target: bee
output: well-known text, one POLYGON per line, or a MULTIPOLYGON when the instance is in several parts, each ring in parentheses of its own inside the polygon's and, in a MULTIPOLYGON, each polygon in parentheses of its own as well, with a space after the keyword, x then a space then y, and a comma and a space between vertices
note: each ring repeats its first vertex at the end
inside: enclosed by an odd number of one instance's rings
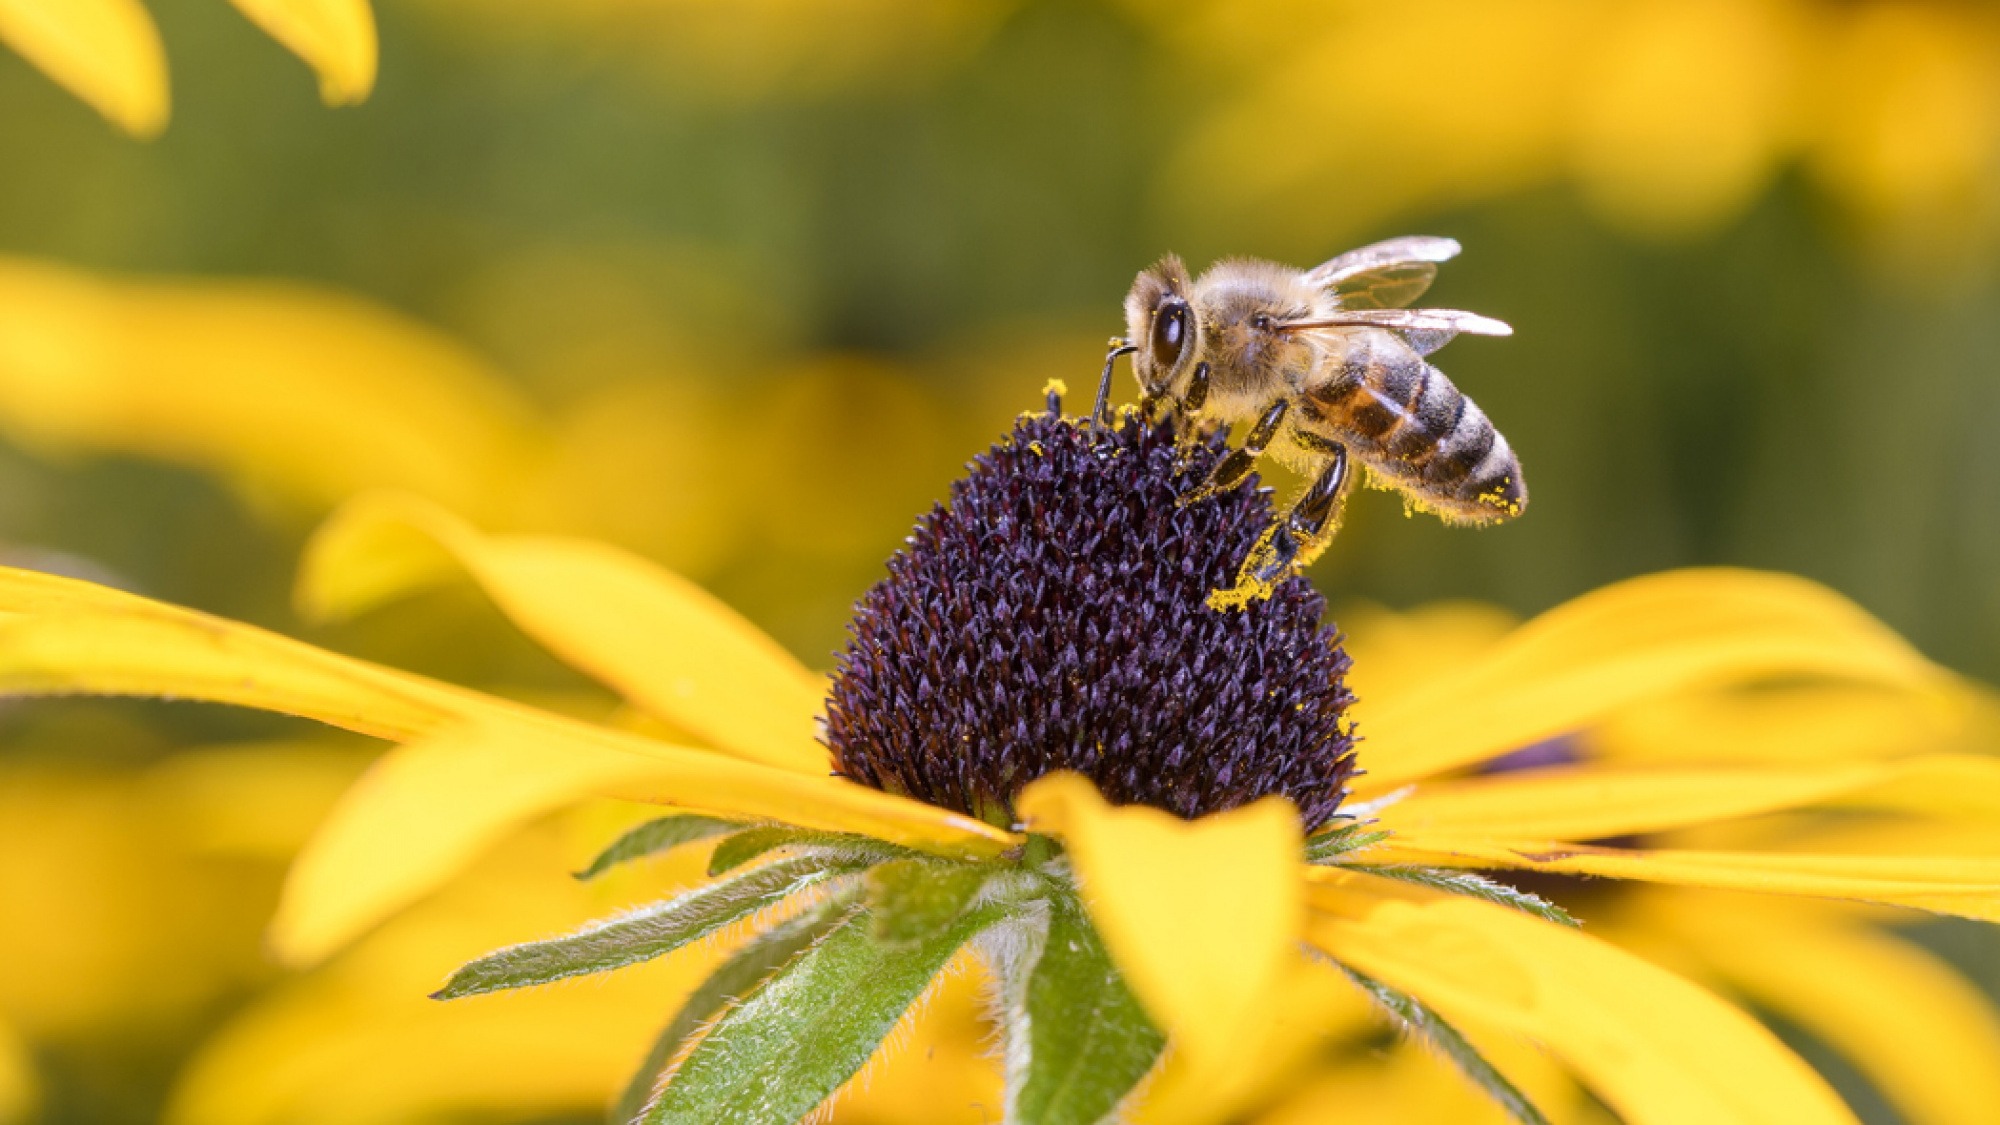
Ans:
POLYGON ((1099 391, 1096 416, 1105 419, 1113 362, 1130 353, 1145 417, 1167 402, 1185 427, 1253 421, 1243 445, 1219 461, 1204 481, 1179 499, 1183 506, 1239 484, 1266 452, 1311 480, 1287 511, 1262 533, 1239 569, 1235 587, 1213 592, 1208 603, 1218 609, 1244 606, 1320 555, 1331 540, 1354 481, 1350 458, 1367 469, 1371 484, 1400 492, 1408 503, 1453 523, 1488 524, 1521 514, 1528 498, 1518 459, 1484 413, 1426 358, 1459 333, 1510 336, 1509 325, 1465 311, 1406 308, 1429 287, 1439 264, 1459 254, 1459 243, 1447 238, 1403 237, 1363 247, 1305 271, 1257 260, 1227 260, 1192 281, 1181 260, 1171 255, 1139 274, 1124 303, 1129 338, 1113 339, 1099 391))

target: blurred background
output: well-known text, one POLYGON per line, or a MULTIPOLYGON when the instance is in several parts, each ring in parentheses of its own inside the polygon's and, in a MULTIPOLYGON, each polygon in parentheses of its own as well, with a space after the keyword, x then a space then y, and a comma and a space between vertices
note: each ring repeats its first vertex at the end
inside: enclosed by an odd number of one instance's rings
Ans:
MULTIPOLYGON (((173 121, 156 139, 133 140, 15 54, 0 51, 0 561, 89 577, 423 671, 584 710, 609 705, 460 589, 336 630, 298 620, 288 590, 304 536, 341 498, 377 485, 424 491, 488 527, 605 538, 693 576, 817 667, 830 663, 848 612, 920 513, 1053 377, 1087 395, 1133 274, 1169 250, 1195 266, 1246 253, 1305 267, 1382 236, 1446 234, 1466 245, 1425 301, 1510 321, 1513 339, 1460 341, 1437 358, 1519 451, 1534 497, 1524 519, 1487 531, 1446 528, 1382 493, 1362 493, 1314 578, 1335 604, 1471 598, 1530 615, 1611 580, 1678 565, 1731 564, 1801 572, 1849 594, 1942 662, 1992 682, 2000 675, 2000 14, 1983 4, 1784 0, 1420 0, 1416 3, 790 0, 378 0, 381 77, 362 105, 328 109, 309 70, 222 0, 148 0, 172 69, 173 121)), ((286 856, 371 752, 276 720, 212 709, 54 702, 0 709, 0 1078, 25 1120, 111 1122, 232 1118, 186 1108, 189 1063, 276 977, 256 948, 286 856)), ((2000 973, 1985 949, 1961 961, 2000 973)))

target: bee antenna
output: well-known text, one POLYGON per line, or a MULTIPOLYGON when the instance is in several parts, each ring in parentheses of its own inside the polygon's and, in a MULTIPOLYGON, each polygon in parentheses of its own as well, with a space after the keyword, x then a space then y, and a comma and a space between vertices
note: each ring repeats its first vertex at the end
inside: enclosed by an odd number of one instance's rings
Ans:
POLYGON ((1137 348, 1124 339, 1115 337, 1110 340, 1092 415, 1093 419, 1102 424, 1109 424, 1109 399, 1115 360, 1121 356, 1136 352, 1137 348))

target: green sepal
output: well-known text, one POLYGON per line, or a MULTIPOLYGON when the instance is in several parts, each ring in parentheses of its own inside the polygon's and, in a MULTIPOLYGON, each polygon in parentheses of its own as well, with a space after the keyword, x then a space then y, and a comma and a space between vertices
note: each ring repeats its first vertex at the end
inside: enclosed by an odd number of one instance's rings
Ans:
POLYGON ((1306 840, 1304 846, 1306 863, 1322 865, 1340 863, 1345 856, 1367 849, 1388 839, 1392 833, 1379 830, 1369 830, 1362 824, 1350 824, 1313 835, 1306 840))
POLYGON ((608 1116, 609 1125, 628 1125, 640 1116, 675 1054, 710 1020, 730 1004, 743 1001, 800 954, 848 919, 855 908, 854 891, 832 898, 758 934, 748 941, 690 994, 672 1021, 664 1028, 608 1116))
POLYGON ((1572 928, 1581 928, 1581 924, 1563 909, 1535 895, 1468 871, 1415 865, 1387 865, 1345 864, 1345 868, 1454 894, 1473 898, 1518 910, 1543 920, 1572 928))
POLYGON ((1117 1118, 1118 1109, 1154 1066, 1165 1047, 1166 1037, 1153 1026, 1123 980, 1074 894, 1059 892, 1050 896, 1047 936, 1028 979, 1020 1011, 1010 1013, 1010 1042, 1025 1031, 1027 1051, 1020 1067, 1015 1066, 1015 1053, 1010 1051, 1006 1121, 1020 1125, 1089 1125, 1117 1118))
POLYGON ((866 911, 856 913, 714 1024, 645 1109, 642 1120, 647 1125, 794 1125, 863 1067, 902 1016, 965 943, 1005 915, 1005 907, 990 904, 968 912, 950 926, 914 946, 888 947, 876 939, 866 911))
POLYGON ((741 822, 696 815, 673 815, 648 821, 624 833, 595 857, 585 869, 574 874, 575 879, 586 881, 594 878, 616 865, 670 850, 681 845, 739 830, 745 827, 741 822))
POLYGON ((880 861, 922 855, 918 852, 866 836, 774 825, 749 828, 726 838, 717 845, 712 855, 708 874, 713 877, 737 868, 781 848, 804 848, 836 857, 880 861))
POLYGON ((1549 1125, 1548 1120, 1535 1105, 1477 1050, 1457 1029, 1417 998, 1341 965, 1343 971, 1375 1001, 1456 1066, 1465 1077, 1498 1103, 1503 1110, 1522 1125, 1549 1125))
POLYGON ((868 871, 863 880, 863 890, 876 940, 888 945, 899 946, 919 943, 946 928, 964 913, 995 872, 987 866, 923 859, 901 859, 879 864, 868 871))
POLYGON ((665 955, 839 872, 819 860, 803 859, 769 864, 724 882, 713 884, 587 926, 564 937, 506 947, 460 967, 432 999, 452 999, 493 991, 543 984, 573 976, 610 971, 665 955))

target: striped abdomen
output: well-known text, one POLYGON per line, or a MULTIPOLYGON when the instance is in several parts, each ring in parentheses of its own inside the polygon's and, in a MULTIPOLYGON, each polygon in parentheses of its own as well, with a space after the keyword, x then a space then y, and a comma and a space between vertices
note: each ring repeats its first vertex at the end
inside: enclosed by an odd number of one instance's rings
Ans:
POLYGON ((1483 523, 1509 519, 1524 510, 1527 494, 1518 459, 1481 410, 1443 374, 1397 337, 1384 331, 1355 332, 1333 378, 1309 391, 1308 419, 1316 420, 1380 476, 1447 518, 1483 523))

